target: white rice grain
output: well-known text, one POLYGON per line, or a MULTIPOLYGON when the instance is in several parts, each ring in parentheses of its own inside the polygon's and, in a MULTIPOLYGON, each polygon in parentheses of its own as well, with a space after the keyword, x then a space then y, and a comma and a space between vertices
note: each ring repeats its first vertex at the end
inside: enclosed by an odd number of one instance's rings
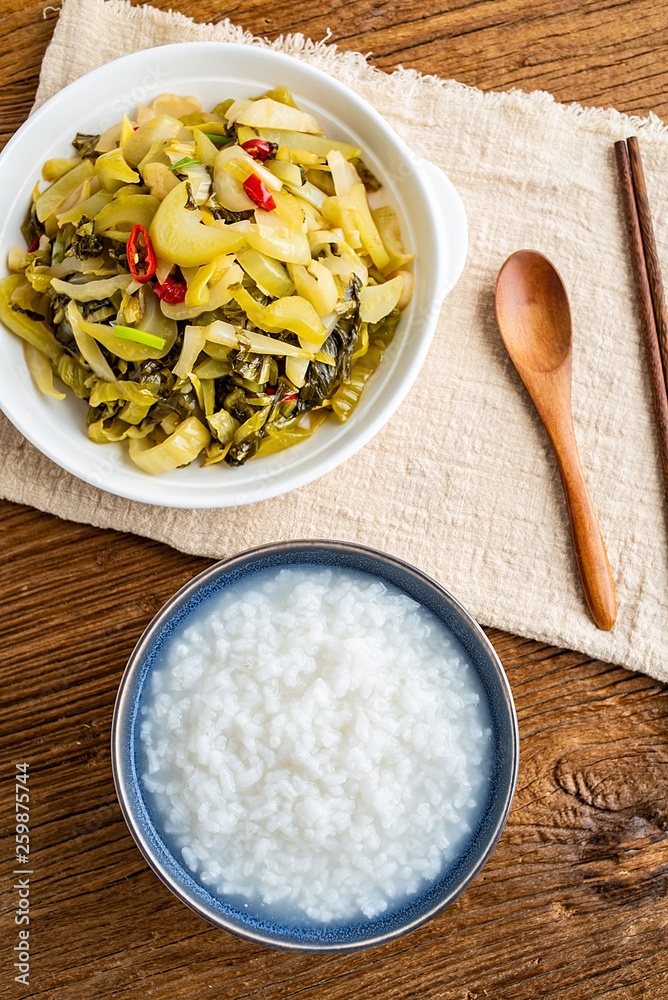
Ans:
POLYGON ((379 915, 436 878, 477 823, 486 801, 491 765, 489 717, 474 671, 467 666, 454 639, 435 617, 411 598, 367 575, 351 571, 292 567, 261 573, 213 598, 169 641, 141 709, 140 737, 145 753, 144 787, 186 867, 213 891, 240 898, 260 912, 328 923, 379 915))

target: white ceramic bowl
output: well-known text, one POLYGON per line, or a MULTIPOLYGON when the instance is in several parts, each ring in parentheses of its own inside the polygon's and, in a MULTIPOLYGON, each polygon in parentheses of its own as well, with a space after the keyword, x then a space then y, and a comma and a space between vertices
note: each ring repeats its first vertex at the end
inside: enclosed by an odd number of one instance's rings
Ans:
POLYGON ((393 414, 412 385, 427 354, 443 299, 455 284, 463 268, 467 249, 467 221, 461 200, 445 174, 409 150, 379 114, 347 88, 325 74, 293 58, 260 47, 205 42, 171 45, 138 52, 109 63, 77 80, 45 103, 18 131, 0 155, 0 260, 5 260, 12 245, 23 245, 20 229, 44 161, 50 157, 71 155, 71 141, 76 132, 98 133, 164 91, 198 95, 206 109, 229 97, 256 96, 277 85, 288 86, 303 109, 314 114, 328 135, 353 142, 361 148, 364 160, 383 183, 382 202, 395 206, 406 246, 416 253, 414 299, 403 315, 396 335, 348 423, 326 422, 310 440, 276 455, 257 458, 236 469, 223 463, 202 469, 198 463, 155 478, 134 467, 123 444, 98 446, 86 436, 86 404, 71 395, 61 402, 39 393, 25 365, 20 340, 0 327, 0 408, 24 436, 56 463, 83 480, 116 495, 163 506, 197 508, 236 506, 266 499, 304 485, 334 468, 363 446, 393 414))

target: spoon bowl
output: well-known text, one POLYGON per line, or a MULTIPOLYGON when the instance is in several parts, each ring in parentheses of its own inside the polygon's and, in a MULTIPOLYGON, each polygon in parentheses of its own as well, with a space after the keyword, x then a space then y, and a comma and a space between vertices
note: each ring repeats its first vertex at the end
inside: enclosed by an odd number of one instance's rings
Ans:
POLYGON ((612 629, 616 618, 616 601, 614 585, 607 555, 580 462, 573 426, 571 401, 572 329, 570 305, 564 284, 556 269, 544 255, 532 250, 521 250, 510 256, 501 268, 497 279, 495 295, 496 318, 505 347, 533 401, 550 440, 560 474, 566 502, 575 557, 586 601, 596 625, 603 630, 612 629))
POLYGON ((561 278, 548 259, 535 251, 519 251, 508 258, 497 283, 496 305, 498 322, 505 345, 514 363, 538 372, 552 372, 568 359, 572 345, 572 330, 569 300, 561 278), (507 340, 504 331, 512 331, 507 340))

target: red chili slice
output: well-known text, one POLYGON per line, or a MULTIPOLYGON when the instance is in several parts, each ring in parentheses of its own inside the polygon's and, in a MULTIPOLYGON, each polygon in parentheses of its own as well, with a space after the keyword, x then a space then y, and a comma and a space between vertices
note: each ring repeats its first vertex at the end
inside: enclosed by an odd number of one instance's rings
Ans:
POLYGON ((245 150, 253 159, 264 162, 273 154, 274 148, 274 144, 266 140, 255 138, 247 141, 241 144, 241 148, 245 150))
POLYGON ((275 201, 273 197, 262 180, 256 174, 251 174, 243 183, 244 189, 253 202, 260 208, 266 211, 270 211, 276 207, 275 201))
POLYGON ((172 277, 168 276, 163 283, 154 285, 155 294, 162 300, 169 304, 178 304, 184 302, 187 289, 187 284, 172 277))
POLYGON ((37 234, 29 248, 28 253, 33 253, 37 248, 39 244, 40 237, 39 234, 37 234))
MULTIPOLYGON (((288 401, 296 400, 298 397, 298 393, 294 392, 281 397, 279 401, 282 403, 288 401)), ((266 395, 274 396, 277 392, 277 387, 273 387, 267 386, 264 391, 266 395)))
POLYGON ((133 227, 126 246, 128 265, 132 276, 141 283, 145 283, 155 274, 157 266, 157 260, 148 234, 144 227, 138 224, 133 227))

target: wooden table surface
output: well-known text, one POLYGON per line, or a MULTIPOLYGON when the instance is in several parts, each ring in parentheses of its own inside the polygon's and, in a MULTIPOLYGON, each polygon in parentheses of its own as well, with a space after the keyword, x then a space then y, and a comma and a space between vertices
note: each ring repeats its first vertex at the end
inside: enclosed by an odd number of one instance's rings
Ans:
MULTIPOLYGON (((403 939, 358 954, 318 957, 273 952, 242 941, 210 926, 177 901, 148 868, 123 822, 113 787, 109 748, 112 707, 122 671, 135 642, 155 611, 174 590, 208 564, 151 541, 70 523, 31 509, 0 502, 0 591, 2 699, 3 919, 0 997, 57 997, 66 1000, 115 997, 336 1000, 348 997, 439 1000, 661 999, 668 996, 668 691, 650 678, 491 629, 487 631, 505 666, 516 700, 522 741, 517 793, 507 827, 483 873, 448 911, 403 939), (14 982, 15 924, 13 774, 16 761, 30 764, 31 865, 30 986, 14 982)), ((230 19, 269 39, 293 30, 321 40, 327 31, 341 48, 370 52, 375 65, 388 71, 400 64, 487 89, 549 89, 557 99, 668 118, 668 11, 663 0, 415 0, 405 3, 352 0, 310 5, 283 1, 159 0, 199 20, 230 19)), ((32 107, 41 60, 56 22, 55 8, 34 1, 0 0, 0 131, 5 142, 32 107)))

